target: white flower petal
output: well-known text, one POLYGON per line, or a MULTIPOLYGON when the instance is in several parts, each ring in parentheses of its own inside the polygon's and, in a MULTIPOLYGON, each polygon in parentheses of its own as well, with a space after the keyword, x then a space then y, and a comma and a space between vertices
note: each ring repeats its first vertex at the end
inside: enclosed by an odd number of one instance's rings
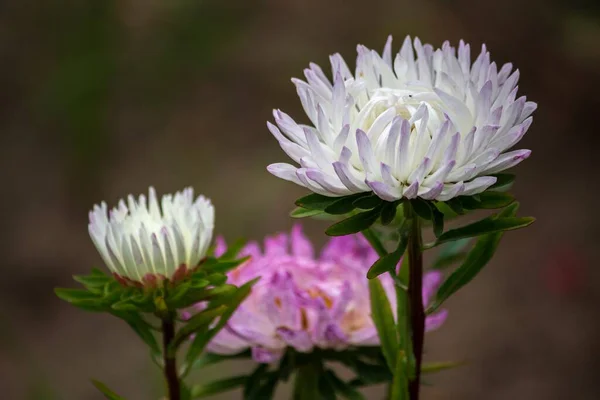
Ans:
POLYGON ((356 68, 354 75, 339 53, 330 56, 333 83, 315 63, 305 70, 306 82, 293 78, 305 112, 313 125, 308 126, 298 125, 292 118, 280 111, 273 113, 277 126, 270 124, 269 129, 292 160, 302 168, 277 164, 269 167, 273 174, 326 196, 338 196, 371 190, 384 199, 416 198, 442 201, 483 190, 490 179, 477 179, 487 174, 509 168, 528 156, 528 150, 501 154, 519 142, 531 124, 530 116, 537 106, 523 97, 517 98, 519 74, 510 63, 498 68, 484 44, 472 63, 470 46, 461 40, 456 49, 446 42, 438 49, 406 36, 399 52, 393 57, 392 40, 389 36, 381 54, 362 45, 357 46, 356 68))

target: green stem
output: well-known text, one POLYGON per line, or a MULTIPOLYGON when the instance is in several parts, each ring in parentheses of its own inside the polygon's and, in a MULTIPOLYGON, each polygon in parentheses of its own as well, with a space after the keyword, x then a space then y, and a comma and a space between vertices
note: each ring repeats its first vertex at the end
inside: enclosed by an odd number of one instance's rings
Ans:
POLYGON ((175 320, 173 315, 169 314, 164 316, 162 320, 163 343, 164 373, 168 391, 168 400, 181 400, 181 389, 180 382, 177 370, 176 360, 176 356, 170 355, 168 350, 175 336, 175 320))
POLYGON ((425 312, 422 297, 423 275, 422 238, 421 226, 418 216, 413 212, 410 202, 404 202, 404 210, 405 216, 410 224, 410 230, 407 247, 409 262, 409 280, 408 291, 410 315, 410 322, 413 351, 415 359, 415 371, 414 378, 409 383, 409 396, 410 400, 419 400, 420 380, 425 328, 425 312))
POLYGON ((310 362, 297 367, 294 383, 293 396, 293 400, 313 400, 321 398, 319 391, 319 376, 323 373, 321 364, 310 362))

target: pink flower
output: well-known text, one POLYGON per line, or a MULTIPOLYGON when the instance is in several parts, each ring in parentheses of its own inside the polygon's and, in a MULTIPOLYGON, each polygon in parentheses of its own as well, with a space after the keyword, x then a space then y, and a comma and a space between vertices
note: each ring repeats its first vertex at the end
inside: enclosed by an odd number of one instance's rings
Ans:
MULTIPOLYGON (((240 285, 256 277, 261 277, 250 295, 232 317, 227 325, 208 346, 209 351, 218 354, 236 354, 251 347, 254 360, 261 363, 270 363, 278 360, 289 346, 300 352, 310 352, 315 348, 342 350, 355 346, 371 346, 379 344, 379 338, 371 318, 368 285, 366 272, 378 257, 361 235, 332 238, 317 257, 312 245, 303 233, 300 225, 295 225, 290 235, 280 234, 266 238, 263 252, 256 242, 249 243, 241 252, 239 256, 251 256, 250 260, 229 273, 228 283, 240 285)), ((426 304, 441 282, 440 272, 428 272, 424 278, 423 297, 426 304)), ((427 318, 426 330, 437 329, 444 321, 448 313, 444 310, 427 318)), ((392 279, 387 275, 380 277, 395 312, 395 295, 392 279)), ((222 239, 217 240, 217 256, 225 251, 226 246, 222 239)))

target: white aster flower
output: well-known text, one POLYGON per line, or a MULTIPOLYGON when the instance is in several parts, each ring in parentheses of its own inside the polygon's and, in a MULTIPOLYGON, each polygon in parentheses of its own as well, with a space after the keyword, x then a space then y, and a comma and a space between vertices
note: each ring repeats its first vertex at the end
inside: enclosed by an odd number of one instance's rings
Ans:
POLYGON ((530 116, 537 106, 523 97, 516 98, 519 72, 509 63, 497 68, 485 46, 471 65, 470 46, 461 41, 457 50, 447 42, 437 51, 429 44, 422 45, 418 37, 412 43, 408 36, 394 58, 389 37, 382 55, 361 45, 357 49, 356 71, 353 75, 339 53, 331 56, 333 84, 318 65, 312 64, 305 71, 306 81, 292 79, 311 125, 298 124, 291 117, 279 110, 274 111, 275 125, 268 122, 268 127, 283 149, 300 167, 283 163, 272 164, 267 169, 273 174, 326 196, 339 196, 372 191, 385 201, 420 197, 427 200, 445 201, 460 195, 472 195, 482 192, 495 183, 496 178, 490 175, 512 167, 530 155, 530 150, 507 151, 523 137, 533 120, 530 116))
POLYGON ((103 202, 100 206, 96 205, 89 214, 89 233, 96 247, 109 269, 122 283, 138 286, 154 286, 166 279, 175 281, 186 276, 188 272, 194 269, 205 256, 212 239, 214 224, 214 208, 209 199, 201 196, 194 199, 193 189, 189 188, 171 195, 164 195, 159 206, 154 188, 150 187, 148 201, 143 194, 136 200, 132 195, 128 195, 127 202, 120 200, 118 206, 107 212, 107 205, 103 202))

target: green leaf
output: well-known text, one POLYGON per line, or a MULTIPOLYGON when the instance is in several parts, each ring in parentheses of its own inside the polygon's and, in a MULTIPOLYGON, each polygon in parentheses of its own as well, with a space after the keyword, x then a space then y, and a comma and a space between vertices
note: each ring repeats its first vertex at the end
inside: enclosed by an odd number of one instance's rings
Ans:
POLYGON ((343 236, 360 232, 369 228, 378 218, 382 209, 378 207, 374 209, 357 214, 330 226, 326 231, 326 234, 330 236, 343 236))
POLYGON ((341 379, 331 370, 327 370, 325 374, 326 379, 328 380, 335 391, 339 393, 343 397, 349 400, 361 400, 366 399, 360 392, 350 385, 341 379))
POLYGON ((222 262, 231 260, 236 261, 239 253, 246 244, 246 239, 239 238, 232 243, 228 245, 225 253, 221 255, 218 259, 219 263, 224 263, 222 262))
POLYGON ((408 242, 408 230, 402 228, 399 241, 395 251, 384 256, 378 259, 371 267, 367 273, 367 279, 373 279, 382 274, 386 272, 393 271, 395 272, 397 265, 405 252, 408 242))
POLYGON ((318 396, 316 397, 301 396, 294 392, 294 400, 300 400, 304 399, 308 400, 313 398, 317 398, 321 400, 337 400, 335 389, 332 383, 328 378, 326 374, 321 374, 318 378, 318 390, 316 394, 318 396))
POLYGON ((237 376, 216 381, 201 385, 196 385, 192 386, 191 391, 191 398, 193 399, 202 398, 214 395, 239 388, 244 386, 248 380, 248 376, 237 376))
POLYGON ((112 314, 117 317, 125 321, 140 338, 148 345, 150 349, 153 354, 160 354, 161 350, 152 331, 152 327, 144 320, 142 316, 136 313, 132 312, 113 311, 112 314))
POLYGON ((495 209, 504 208, 514 202, 514 197, 508 193, 493 191, 486 191, 476 196, 478 197, 473 196, 465 197, 458 197, 463 207, 468 210, 483 209, 495 209))
POLYGON ((303 197, 295 201, 296 206, 311 210, 319 210, 323 211, 330 205, 340 200, 340 197, 328 197, 314 193, 303 197))
POLYGON ((465 210, 464 210, 460 200, 456 197, 445 202, 440 202, 437 204, 440 211, 442 211, 447 218, 452 218, 461 215, 465 214, 465 210))
POLYGON ((315 210, 307 209, 300 207, 296 208, 290 212, 290 217, 295 218, 305 218, 314 216, 319 215, 324 213, 324 211, 320 210, 315 210))
POLYGON ((443 233, 444 227, 444 215, 433 203, 429 203, 432 217, 433 225, 433 230, 436 237, 440 237, 443 233))
POLYGON ((369 193, 358 193, 358 194, 346 196, 340 198, 325 208, 324 211, 329 214, 335 215, 339 215, 346 214, 352 211, 357 207, 354 204, 354 202, 359 199, 365 197, 369 195, 369 193))
POLYGON ((244 385, 243 397, 245 400, 252 399, 258 399, 262 398, 258 395, 261 393, 262 384, 263 380, 269 376, 268 369, 268 364, 259 364, 254 370, 247 380, 245 386, 244 385))
POLYGON ((434 234, 438 237, 442 234, 444 226, 444 214, 431 202, 427 201, 417 198, 417 199, 410 201, 416 214, 423 219, 430 221, 432 221, 434 234))
POLYGON ((389 301, 386 293, 379 279, 373 279, 369 281, 370 299, 370 303, 372 318, 377 330, 380 340, 382 351, 390 370, 394 370, 396 365, 396 360, 399 346, 394 319, 389 301))
POLYGON ((419 198, 418 198, 411 201, 411 204, 416 214, 423 219, 428 220, 432 220, 430 204, 426 201, 419 198))
POLYGON ((77 275, 73 276, 73 279, 84 286, 87 290, 96 294, 100 294, 103 293, 104 286, 112 280, 112 278, 104 274, 100 275, 96 273, 88 275, 77 275))
POLYGON ((510 217, 500 218, 496 215, 494 215, 471 224, 445 232, 437 240, 435 244, 437 245, 446 242, 467 238, 478 236, 491 233, 519 229, 531 225, 535 220, 535 218, 529 217, 510 217))
POLYGON ((431 268, 434 269, 442 269, 455 263, 463 260, 466 256, 467 252, 463 249, 471 242, 471 238, 467 238, 442 244, 442 248, 439 253, 431 268))
POLYGON ((103 394, 106 399, 111 400, 125 400, 125 398, 120 396, 107 387, 105 384, 97 380, 92 380, 92 384, 103 394))
POLYGON ((496 177, 497 179, 496 183, 487 190, 501 191, 505 191, 509 190, 512 186, 516 177, 514 174, 502 173, 500 174, 491 175, 496 177))
POLYGON ((81 289, 59 288, 54 289, 56 295, 61 299, 68 302, 73 303, 83 300, 91 300, 98 299, 97 294, 89 292, 89 291, 81 289))
POLYGON ((381 212, 381 221, 382 225, 388 225, 393 221, 396 216, 396 212, 398 204, 397 202, 384 202, 383 205, 381 212))
POLYGON ((216 307, 207 309, 200 312, 191 317, 187 322, 176 334, 168 349, 169 354, 174 354, 179 346, 193 334, 197 334, 198 337, 204 334, 215 319, 223 314, 227 310, 227 306, 221 305, 216 307))
POLYGON ((244 399, 248 400, 268 400, 272 399, 278 382, 279 381, 277 373, 270 373, 260 385, 256 392, 244 399))
POLYGON ((225 310, 220 317, 218 323, 212 328, 206 332, 197 333, 186 355, 185 361, 187 366, 184 375, 188 373, 189 369, 210 341, 226 324, 239 306, 248 296, 251 293, 252 287, 260 278, 255 278, 238 288, 234 295, 231 296, 225 310))
POLYGON ((367 210, 372 209, 380 205, 384 201, 376 195, 375 194, 371 194, 371 195, 366 196, 358 199, 354 201, 354 205, 355 207, 363 210, 367 210))
POLYGON ((435 373, 454 368, 460 366, 464 365, 464 362, 431 362, 427 363, 423 363, 421 370, 422 374, 428 374, 435 373))
POLYGON ((397 358, 396 364, 394 370, 394 377, 392 383, 391 394, 390 398, 396 400, 409 400, 408 387, 408 383, 407 362, 405 354, 402 351, 397 358))
POLYGON ((372 229, 366 229, 361 232, 362 234, 369 243, 380 257, 387 255, 388 253, 386 249, 380 239, 377 233, 372 229))
POLYGON ((220 258, 214 264, 209 267, 207 267, 207 271, 223 274, 230 271, 234 269, 251 258, 249 256, 238 259, 234 259, 220 258))
POLYGON ((251 352, 248 350, 237 354, 231 355, 223 355, 212 353, 204 353, 196 359, 193 363, 189 368, 191 370, 199 369, 219 363, 223 361, 239 359, 244 359, 251 358, 251 352))
POLYGON ((98 312, 105 311, 109 308, 105 300, 101 297, 100 293, 94 293, 87 290, 63 288, 55 288, 55 294, 61 299, 68 302, 72 305, 87 311, 98 312))
MULTIPOLYGON (((429 314, 439 308, 441 304, 457 291, 473 279, 491 259, 503 235, 501 230, 479 237, 474 247, 468 254, 463 264, 456 269, 444 282, 438 289, 434 303, 428 308, 429 314)), ((493 221, 509 221, 519 219, 514 217, 519 206, 517 202, 502 211, 493 221)))

